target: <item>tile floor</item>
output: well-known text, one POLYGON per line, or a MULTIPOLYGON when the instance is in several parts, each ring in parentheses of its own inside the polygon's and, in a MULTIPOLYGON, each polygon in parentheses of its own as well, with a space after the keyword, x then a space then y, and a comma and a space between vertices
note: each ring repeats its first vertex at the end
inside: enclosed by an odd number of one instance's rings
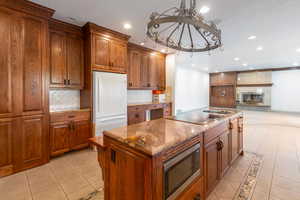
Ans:
MULTIPOLYGON (((253 158, 253 153, 263 155, 263 162, 251 200, 300 200, 300 115, 283 113, 246 111, 245 114, 245 151, 247 152, 244 157, 240 158, 228 172, 223 179, 209 197, 208 200, 233 200, 240 186, 253 158)), ((77 200, 96 190, 103 192, 103 183, 101 180, 101 171, 98 165, 95 151, 85 150, 68 154, 52 160, 46 165, 4 178, 0 178, 0 199, 9 200, 77 200)))

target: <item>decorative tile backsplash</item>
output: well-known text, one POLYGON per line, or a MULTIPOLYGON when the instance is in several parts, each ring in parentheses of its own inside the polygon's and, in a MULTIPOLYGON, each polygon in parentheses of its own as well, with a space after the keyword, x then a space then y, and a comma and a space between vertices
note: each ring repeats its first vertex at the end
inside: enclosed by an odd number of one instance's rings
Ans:
POLYGON ((61 90, 50 90, 49 96, 50 112, 57 111, 63 111, 68 110, 79 109, 80 107, 80 91, 78 90, 70 90, 65 89, 61 90))

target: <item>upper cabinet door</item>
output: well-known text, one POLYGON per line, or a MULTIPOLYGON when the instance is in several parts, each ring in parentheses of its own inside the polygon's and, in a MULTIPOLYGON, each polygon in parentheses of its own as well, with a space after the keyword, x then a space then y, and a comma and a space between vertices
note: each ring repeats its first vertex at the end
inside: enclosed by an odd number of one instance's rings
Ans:
POLYGON ((158 77, 159 75, 159 84, 158 89, 161 90, 165 90, 166 85, 165 80, 166 82, 165 75, 166 77, 165 70, 165 57, 161 56, 160 55, 157 59, 157 65, 159 72, 158 77))
POLYGON ((77 89, 82 89, 83 87, 83 74, 84 76, 83 67, 84 63, 83 62, 83 41, 81 38, 77 37, 68 37, 67 40, 67 67, 68 87, 74 88, 77 89))
POLYGON ((129 62, 128 69, 128 88, 139 88, 140 86, 140 78, 141 60, 141 53, 137 51, 133 50, 130 50, 128 58, 129 62))
POLYGON ((67 78, 66 75, 66 44, 65 40, 66 36, 64 33, 60 32, 50 32, 50 83, 50 87, 64 87, 66 83, 67 78))
POLYGON ((149 54, 144 53, 144 54, 141 55, 141 61, 140 78, 140 85, 143 89, 144 88, 150 87, 150 78, 149 73, 150 75, 149 64, 149 54))
POLYGON ((112 69, 113 71, 124 72, 124 74, 127 70, 127 45, 123 43, 114 41, 110 41, 110 55, 109 53, 110 59, 110 69, 112 69))
POLYGON ((94 34, 93 36, 94 42, 93 56, 91 56, 95 58, 92 58, 94 66, 93 64, 93 67, 95 69, 109 69, 109 40, 100 36, 94 34))
POLYGON ((46 38, 47 22, 31 17, 25 16, 23 19, 23 25, 24 23, 23 32, 24 35, 23 42, 24 47, 23 52, 23 63, 22 67, 23 79, 23 113, 36 114, 43 113, 45 108, 44 109, 45 90, 46 74, 45 74, 47 66, 46 55, 46 38))
POLYGON ((149 72, 150 87, 154 89, 157 89, 159 86, 159 73, 158 60, 156 55, 151 55, 150 57, 149 66, 149 70, 150 74, 149 72))
POLYGON ((14 90, 16 85, 22 81, 15 78, 15 81, 19 81, 13 85, 13 74, 17 75, 16 74, 17 67, 19 67, 18 63, 20 60, 18 56, 20 52, 20 47, 16 41, 20 37, 15 31, 15 23, 13 18, 11 14, 4 11, 0 10, 0 39, 1 43, 0 54, 0 87, 1 85, 0 94, 0 118, 9 117, 13 115, 15 110, 13 101, 16 101, 17 99, 13 97, 14 90))

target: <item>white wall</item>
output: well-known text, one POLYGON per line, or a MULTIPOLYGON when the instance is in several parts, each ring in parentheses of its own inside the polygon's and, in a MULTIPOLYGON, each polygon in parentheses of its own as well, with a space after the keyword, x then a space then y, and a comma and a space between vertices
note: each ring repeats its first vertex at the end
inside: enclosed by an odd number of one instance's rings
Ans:
POLYGON ((275 111, 299 112, 300 112, 300 70, 290 70, 288 71, 274 71, 272 75, 273 82, 274 84, 272 88, 272 98, 271 109, 275 111))
POLYGON ((209 105, 209 74, 194 68, 185 66, 176 66, 175 81, 175 112, 178 113, 178 111, 187 111, 201 108, 205 107, 209 105))

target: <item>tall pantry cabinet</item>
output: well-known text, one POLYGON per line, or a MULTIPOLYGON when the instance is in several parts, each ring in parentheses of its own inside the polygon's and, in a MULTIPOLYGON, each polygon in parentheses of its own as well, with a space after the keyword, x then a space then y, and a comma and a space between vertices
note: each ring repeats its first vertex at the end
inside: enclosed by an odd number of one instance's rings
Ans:
POLYGON ((54 11, 24 0, 0 0, 0 39, 1 43, 0 54, 0 150, 0 177, 29 168, 46 163, 49 159, 48 146, 49 141, 48 120, 49 116, 48 105, 48 53, 47 49, 48 43, 48 20, 52 15, 54 11))

